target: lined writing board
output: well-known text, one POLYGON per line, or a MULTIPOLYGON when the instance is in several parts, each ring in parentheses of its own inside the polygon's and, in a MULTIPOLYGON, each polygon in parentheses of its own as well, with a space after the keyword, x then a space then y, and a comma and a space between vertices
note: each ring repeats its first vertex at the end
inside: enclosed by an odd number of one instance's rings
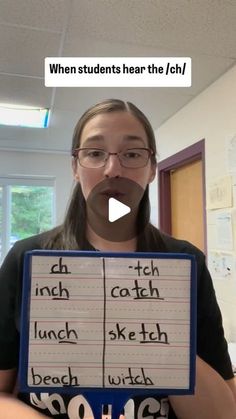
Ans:
POLYGON ((20 376, 21 388, 28 391, 37 390, 44 391, 49 390, 78 392, 78 389, 127 389, 133 393, 139 390, 155 390, 155 393, 186 394, 192 393, 194 384, 195 345, 195 256, 182 254, 134 253, 114 253, 62 251, 38 251, 28 252, 25 259, 22 317, 20 365, 20 376))

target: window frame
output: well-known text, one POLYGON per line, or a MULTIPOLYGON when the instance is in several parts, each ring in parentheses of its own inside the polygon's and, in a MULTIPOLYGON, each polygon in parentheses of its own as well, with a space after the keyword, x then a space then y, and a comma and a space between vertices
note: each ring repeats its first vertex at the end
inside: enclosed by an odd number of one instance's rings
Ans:
POLYGON ((55 225, 56 217, 56 178, 51 176, 42 176, 12 175, 0 175, 0 187, 2 190, 2 212, 1 241, 1 245, 0 264, 1 264, 10 248, 11 222, 11 187, 16 185, 23 186, 30 186, 51 187, 53 188, 52 211, 52 224, 55 225))

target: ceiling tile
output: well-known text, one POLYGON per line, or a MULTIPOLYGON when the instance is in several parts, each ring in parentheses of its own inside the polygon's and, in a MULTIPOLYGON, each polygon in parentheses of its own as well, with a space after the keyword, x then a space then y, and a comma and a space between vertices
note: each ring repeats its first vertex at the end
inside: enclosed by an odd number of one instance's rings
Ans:
POLYGON ((99 40, 108 40, 112 42, 123 42, 169 49, 186 49, 200 53, 228 56, 236 58, 235 26, 236 18, 236 1, 200 0, 196 1, 182 0, 147 0, 143 1, 125 0, 98 0, 74 0, 68 28, 68 36, 77 36, 79 41, 80 37, 87 37, 99 40))
POLYGON ((58 31, 62 31, 65 22, 65 18, 67 14, 67 9, 69 4, 69 0, 0 0, 0 22, 3 22, 17 25, 21 25, 38 28, 41 30, 58 31))
POLYGON ((60 42, 60 34, 45 32, 22 28, 14 28, 0 24, 0 54, 1 58, 0 65, 0 72, 44 77, 44 58, 47 56, 57 56, 60 42))

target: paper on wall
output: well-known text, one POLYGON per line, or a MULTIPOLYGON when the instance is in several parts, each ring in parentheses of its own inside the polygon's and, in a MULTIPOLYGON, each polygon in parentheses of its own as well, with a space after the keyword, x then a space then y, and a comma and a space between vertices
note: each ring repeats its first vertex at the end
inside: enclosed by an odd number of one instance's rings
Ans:
POLYGON ((208 267, 211 274, 213 278, 230 279, 232 275, 232 273, 234 269, 234 259, 233 254, 229 253, 213 251, 210 251, 208 255, 208 267))
POLYGON ((231 212, 227 211, 228 212, 223 212, 218 214, 216 217, 216 232, 217 240, 216 247, 220 249, 229 250, 233 250, 233 231, 232 216, 231 212))
POLYGON ((223 208, 232 207, 233 203, 232 200, 232 181, 231 176, 226 176, 214 181, 210 183, 208 189, 208 209, 211 209, 210 210, 223 208))

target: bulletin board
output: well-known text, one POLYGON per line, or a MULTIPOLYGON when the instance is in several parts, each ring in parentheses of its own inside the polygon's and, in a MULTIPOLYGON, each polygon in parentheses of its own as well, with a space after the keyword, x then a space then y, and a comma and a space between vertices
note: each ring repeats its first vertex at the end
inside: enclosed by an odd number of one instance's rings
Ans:
POLYGON ((193 255, 160 253, 116 253, 77 251, 52 251, 36 250, 25 254, 20 361, 20 386, 22 391, 38 391, 77 392, 82 390, 89 391, 124 391, 131 395, 150 391, 165 394, 193 394, 195 378, 196 334, 196 276, 195 259, 193 255))

